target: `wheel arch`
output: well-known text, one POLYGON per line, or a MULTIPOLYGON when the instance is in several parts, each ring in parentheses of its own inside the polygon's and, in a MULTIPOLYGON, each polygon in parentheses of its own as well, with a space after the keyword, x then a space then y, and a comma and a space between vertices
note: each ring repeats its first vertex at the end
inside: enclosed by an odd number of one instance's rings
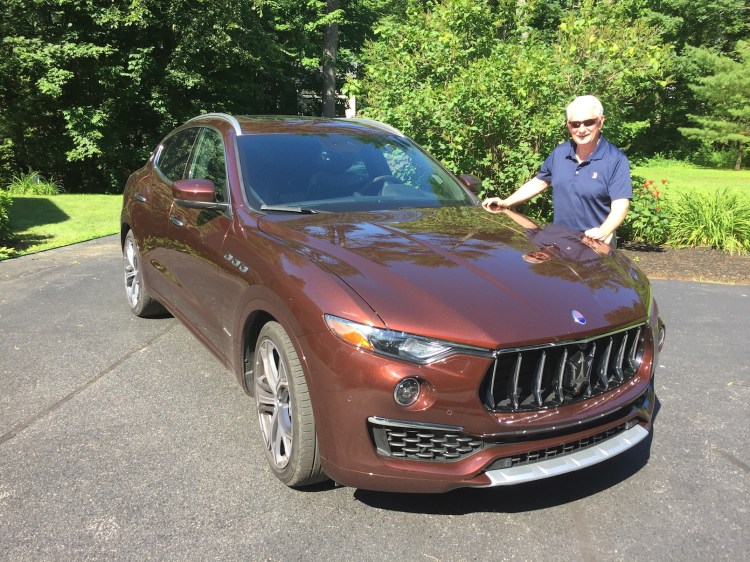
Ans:
POLYGON ((132 229, 130 225, 126 222, 122 222, 121 224, 120 233, 120 245, 121 249, 124 248, 125 240, 126 237, 128 232, 132 229))
POLYGON ((252 395, 252 387, 253 365, 256 345, 261 330, 266 323, 270 321, 274 321, 279 322, 277 318, 266 310, 259 309, 251 312, 249 316, 246 318, 242 334, 242 376, 238 378, 243 389, 248 395, 252 395))

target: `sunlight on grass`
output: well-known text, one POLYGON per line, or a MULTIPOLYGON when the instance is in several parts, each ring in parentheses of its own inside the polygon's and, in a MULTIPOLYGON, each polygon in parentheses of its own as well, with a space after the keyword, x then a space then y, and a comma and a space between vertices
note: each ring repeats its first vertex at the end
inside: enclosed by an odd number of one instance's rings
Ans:
POLYGON ((638 166, 634 166, 632 170, 633 174, 647 179, 652 179, 658 182, 665 178, 668 182, 667 195, 674 193, 700 193, 712 196, 716 191, 726 188, 733 189, 750 197, 750 170, 733 171, 735 170, 701 168, 682 162, 663 160, 658 160, 638 166))
POLYGON ((76 243, 117 233, 119 229, 119 218, 122 202, 122 195, 58 195, 56 196, 14 196, 10 212, 11 229, 18 240, 16 248, 21 255, 76 243))

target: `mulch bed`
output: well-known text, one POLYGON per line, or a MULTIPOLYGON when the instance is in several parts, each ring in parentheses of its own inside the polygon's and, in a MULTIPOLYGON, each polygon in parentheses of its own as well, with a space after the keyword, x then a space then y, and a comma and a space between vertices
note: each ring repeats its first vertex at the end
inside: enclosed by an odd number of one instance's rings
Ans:
POLYGON ((750 255, 731 255, 707 247, 678 249, 666 247, 650 247, 626 244, 620 248, 650 279, 684 280, 744 285, 750 285, 750 255))

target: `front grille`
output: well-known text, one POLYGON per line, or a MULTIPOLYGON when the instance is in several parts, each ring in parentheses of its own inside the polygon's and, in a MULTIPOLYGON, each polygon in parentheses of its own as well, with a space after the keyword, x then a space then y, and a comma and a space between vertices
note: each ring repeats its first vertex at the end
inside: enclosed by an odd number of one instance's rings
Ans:
POLYGON ((555 457, 559 457, 568 454, 593 446, 605 440, 615 436, 638 424, 634 419, 629 422, 621 424, 617 426, 588 437, 556 446, 520 454, 516 456, 499 459, 492 464, 488 469, 509 468, 516 466, 531 464, 555 457))
POLYGON ((647 328, 645 324, 636 327, 588 339, 512 350, 499 350, 480 388, 480 396, 486 408, 494 412, 510 412, 536 410, 559 406, 584 400, 616 388, 634 376, 642 361, 647 328))

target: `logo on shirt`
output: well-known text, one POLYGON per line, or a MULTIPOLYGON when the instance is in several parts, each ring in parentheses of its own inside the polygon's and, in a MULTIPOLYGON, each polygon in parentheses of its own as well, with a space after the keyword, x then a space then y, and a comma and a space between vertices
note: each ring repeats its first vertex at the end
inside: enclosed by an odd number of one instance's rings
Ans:
POLYGON ((596 179, 598 175, 598 173, 597 172, 593 172, 592 177, 592 179, 596 179))

